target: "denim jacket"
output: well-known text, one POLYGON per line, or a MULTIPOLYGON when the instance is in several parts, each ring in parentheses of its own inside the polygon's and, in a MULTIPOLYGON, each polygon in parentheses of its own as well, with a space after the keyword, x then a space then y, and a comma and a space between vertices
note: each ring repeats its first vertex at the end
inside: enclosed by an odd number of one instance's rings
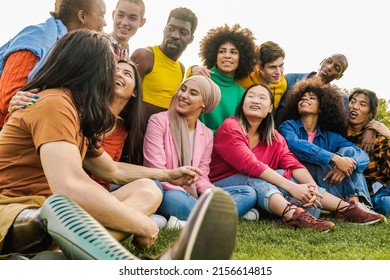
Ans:
POLYGON ((367 153, 347 140, 339 134, 328 131, 322 131, 318 126, 316 135, 312 143, 308 142, 308 135, 304 127, 303 122, 300 120, 289 120, 282 123, 277 130, 285 137, 289 148, 300 161, 318 164, 319 165, 325 165, 329 164, 332 157, 342 148, 347 147, 351 147, 356 151, 352 159, 354 159, 356 163, 356 171, 361 172, 369 165, 369 157, 367 153))

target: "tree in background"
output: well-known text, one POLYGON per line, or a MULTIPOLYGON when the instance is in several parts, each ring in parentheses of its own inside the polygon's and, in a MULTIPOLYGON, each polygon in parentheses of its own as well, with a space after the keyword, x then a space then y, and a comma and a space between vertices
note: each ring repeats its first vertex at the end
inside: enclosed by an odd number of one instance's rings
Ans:
POLYGON ((382 98, 379 98, 378 111, 375 119, 382 122, 383 123, 389 128, 390 128, 390 112, 389 110, 390 100, 388 101, 382 98))

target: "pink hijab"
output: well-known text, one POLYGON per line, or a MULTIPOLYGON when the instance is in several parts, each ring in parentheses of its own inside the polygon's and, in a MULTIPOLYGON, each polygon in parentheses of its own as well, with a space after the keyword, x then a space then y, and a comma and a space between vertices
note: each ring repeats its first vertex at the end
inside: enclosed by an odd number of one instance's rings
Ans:
POLYGON ((170 126, 179 159, 179 166, 191 165, 191 157, 189 143, 189 134, 188 125, 186 120, 184 116, 178 113, 175 108, 178 101, 177 93, 183 84, 190 80, 195 81, 199 88, 205 106, 202 112, 205 113, 212 111, 219 103, 221 98, 221 92, 219 87, 209 78, 199 75, 195 75, 190 77, 184 81, 183 81, 178 90, 172 98, 168 111, 170 126))

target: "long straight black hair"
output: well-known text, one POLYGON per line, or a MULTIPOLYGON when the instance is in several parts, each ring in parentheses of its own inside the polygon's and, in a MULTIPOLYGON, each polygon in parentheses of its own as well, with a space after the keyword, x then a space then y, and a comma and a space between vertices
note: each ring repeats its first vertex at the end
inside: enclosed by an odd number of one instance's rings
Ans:
POLYGON ((130 99, 122 110, 119 115, 124 121, 124 126, 128 132, 128 136, 126 140, 124 148, 122 152, 121 161, 132 163, 132 164, 143 165, 143 141, 146 128, 146 124, 144 116, 142 102, 143 98, 142 83, 139 73, 138 69, 132 61, 128 60, 124 60, 120 59, 117 63, 127 63, 132 67, 134 74, 135 86, 134 91, 135 95, 130 99))
POLYGON ((109 39, 103 34, 87 30, 76 30, 68 33, 58 40, 51 51, 45 63, 32 80, 21 90, 30 90, 36 88, 40 88, 43 90, 53 88, 63 88, 69 90, 75 106, 79 114, 81 132, 88 141, 88 148, 98 148, 101 136, 112 128, 115 122, 115 118, 110 109, 110 102, 113 98, 114 90, 115 58, 109 39))
MULTIPOLYGON (((262 83, 261 84, 255 83, 246 89, 242 98, 236 109, 235 113, 235 117, 242 127, 246 134, 251 127, 244 113, 243 108, 244 101, 247 95, 251 88, 258 86, 260 86, 266 89, 269 95, 270 100, 272 106, 274 103, 274 97, 270 89, 266 84, 262 83)), ((257 130, 260 136, 260 140, 264 143, 269 145, 272 143, 272 139, 277 139, 275 132, 275 128, 273 114, 271 111, 262 121, 260 125, 257 130)))

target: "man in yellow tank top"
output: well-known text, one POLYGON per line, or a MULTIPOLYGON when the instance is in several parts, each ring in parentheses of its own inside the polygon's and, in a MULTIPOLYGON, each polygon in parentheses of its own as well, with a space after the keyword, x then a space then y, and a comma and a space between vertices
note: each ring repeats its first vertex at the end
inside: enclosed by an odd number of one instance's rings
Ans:
POLYGON ((137 64, 142 81, 145 119, 147 121, 152 114, 169 109, 170 100, 184 78, 185 66, 178 60, 186 48, 194 39, 194 33, 197 26, 197 17, 192 11, 186 8, 181 7, 175 9, 170 12, 167 22, 163 32, 163 42, 159 45, 138 49, 133 52, 131 59, 137 64))

